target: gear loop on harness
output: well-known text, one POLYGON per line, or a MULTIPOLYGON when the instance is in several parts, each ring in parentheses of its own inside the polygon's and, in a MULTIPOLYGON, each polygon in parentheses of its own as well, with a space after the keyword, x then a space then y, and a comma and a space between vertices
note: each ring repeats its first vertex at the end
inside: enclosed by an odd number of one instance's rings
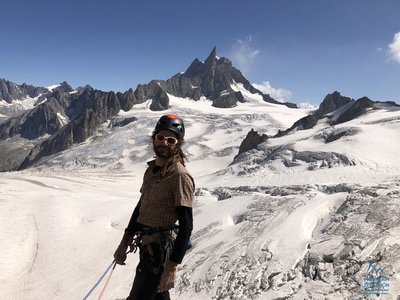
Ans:
POLYGON ((141 234, 138 232, 134 238, 132 240, 129 246, 130 250, 129 252, 131 252, 136 253, 139 248, 140 250, 141 244, 141 234))

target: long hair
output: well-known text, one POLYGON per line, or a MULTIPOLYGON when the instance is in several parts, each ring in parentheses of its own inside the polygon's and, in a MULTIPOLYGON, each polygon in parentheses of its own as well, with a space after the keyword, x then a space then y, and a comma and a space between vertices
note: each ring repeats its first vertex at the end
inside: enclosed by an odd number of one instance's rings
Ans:
POLYGON ((175 151, 178 158, 181 163, 181 164, 185 166, 185 162, 188 160, 186 155, 184 153, 182 149, 183 143, 184 145, 184 140, 182 139, 183 140, 178 140, 178 144, 176 145, 176 149, 175 151))

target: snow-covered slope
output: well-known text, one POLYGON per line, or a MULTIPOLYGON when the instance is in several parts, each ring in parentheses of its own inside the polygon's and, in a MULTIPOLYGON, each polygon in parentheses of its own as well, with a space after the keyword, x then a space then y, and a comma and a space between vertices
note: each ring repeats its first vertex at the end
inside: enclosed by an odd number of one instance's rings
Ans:
MULTIPOLYGON (((61 85, 53 85, 45 88, 38 88, 42 90, 36 97, 27 96, 24 98, 19 98, 15 99, 9 103, 5 101, 0 101, 0 124, 2 118, 16 117, 16 116, 20 115, 26 111, 34 108, 35 105, 39 104, 39 100, 43 94, 46 90, 51 91, 61 85)), ((22 92, 19 86, 11 83, 17 91, 22 92)))
MULTIPOLYGON (((247 101, 229 109, 214 108, 208 100, 179 99, 169 95, 171 108, 161 113, 149 111, 150 102, 138 105, 128 112, 121 112, 117 118, 138 118, 126 126, 111 128, 106 124, 92 137, 85 142, 43 161, 35 169, 0 174, 0 216, 2 250, 0 254, 0 299, 81 299, 94 284, 109 264, 138 198, 146 161, 153 156, 149 137, 160 114, 175 112, 186 120, 187 134, 185 148, 189 158, 188 167, 196 181, 196 199, 194 213, 193 247, 188 253, 179 269, 176 287, 172 293, 174 299, 312 299, 363 299, 363 279, 369 261, 378 261, 391 277, 390 294, 399 295, 400 218, 400 182, 398 158, 400 121, 400 110, 393 108, 370 111, 360 118, 331 127, 324 118, 313 129, 293 132, 285 137, 270 139, 255 148, 236 157, 241 142, 251 128, 271 136, 291 126, 295 121, 308 114, 308 110, 290 108, 265 102, 250 93, 242 93, 247 101)), ((125 267, 117 266, 105 295, 105 299, 125 298, 129 292, 138 258, 131 253, 125 267)), ((99 288, 90 299, 97 299, 99 288)))
POLYGON ((0 101, 0 118, 2 114, 6 118, 17 116, 28 110, 33 108, 36 102, 37 102, 41 95, 38 95, 40 96, 34 98, 28 97, 26 99, 20 100, 14 100, 12 103, 8 103, 4 101, 0 101))

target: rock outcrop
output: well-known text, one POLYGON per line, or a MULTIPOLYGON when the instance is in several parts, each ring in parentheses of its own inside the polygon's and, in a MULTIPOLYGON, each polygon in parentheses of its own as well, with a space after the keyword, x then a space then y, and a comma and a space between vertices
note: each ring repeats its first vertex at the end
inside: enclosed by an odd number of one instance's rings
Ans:
POLYGON ((33 98, 38 96, 49 91, 45 87, 35 87, 31 85, 28 85, 24 83, 22 85, 18 85, 9 81, 0 78, 0 101, 5 101, 10 104, 14 100, 20 100, 29 97, 33 98))
POLYGON ((320 104, 318 109, 313 115, 319 119, 324 117, 326 114, 334 111, 342 107, 353 100, 352 98, 342 96, 338 91, 336 91, 331 94, 328 94, 324 99, 321 104, 320 104))
POLYGON ((275 138, 283 136, 289 133, 289 132, 293 132, 295 130, 304 130, 312 128, 317 124, 318 120, 318 118, 314 115, 309 115, 300 119, 293 124, 290 128, 283 131, 279 130, 278 129, 278 133, 274 136, 275 138))
POLYGON ((354 102, 354 104, 348 109, 339 116, 336 121, 336 124, 343 123, 349 121, 362 115, 365 114, 368 109, 368 108, 372 108, 374 105, 374 101, 373 101, 366 97, 363 97, 354 102))
POLYGON ((242 142, 239 148, 239 152, 238 155, 244 152, 248 151, 257 147, 257 145, 258 145, 264 142, 268 139, 268 136, 264 134, 260 135, 255 131, 252 129, 248 133, 246 137, 242 142))

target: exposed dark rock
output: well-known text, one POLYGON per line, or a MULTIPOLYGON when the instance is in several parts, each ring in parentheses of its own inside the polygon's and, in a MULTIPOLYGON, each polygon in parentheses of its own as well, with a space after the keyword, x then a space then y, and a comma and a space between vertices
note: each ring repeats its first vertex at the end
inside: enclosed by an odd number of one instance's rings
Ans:
POLYGON ((395 101, 387 101, 383 102, 381 101, 377 101, 375 102, 385 104, 391 106, 400 107, 399 103, 398 105, 395 101))
POLYGON ((197 58, 194 59, 194 60, 188 68, 185 73, 184 72, 185 77, 189 78, 194 77, 201 73, 202 69, 204 64, 197 58))
POLYGON ((129 90, 123 93, 118 92, 117 94, 120 104, 122 110, 127 111, 131 109, 133 105, 137 103, 135 98, 134 93, 132 89, 129 89, 129 90))
POLYGON ((68 106, 65 110, 66 115, 68 116, 70 120, 73 120, 79 117, 81 113, 88 109, 92 109, 100 94, 99 93, 95 94, 95 90, 91 89, 92 88, 88 88, 83 90, 80 94, 76 95, 75 94, 71 97, 69 98, 70 102, 68 106))
POLYGON ((226 188, 220 187, 215 189, 212 192, 213 195, 217 196, 218 200, 218 201, 225 200, 232 197, 232 194, 230 190, 226 188))
POLYGON ((79 93, 83 92, 85 89, 89 89, 94 90, 93 87, 92 87, 89 85, 84 85, 86 86, 76 88, 75 90, 79 93))
POLYGON ((153 96, 153 100, 150 106, 150 109, 154 111, 161 111, 167 109, 169 106, 169 99, 167 93, 158 86, 158 88, 156 88, 155 93, 153 96))
POLYGON ((21 127, 20 128, 20 123, 23 117, 22 115, 16 117, 7 119, 2 123, 0 125, 0 140, 4 140, 19 134, 21 127))
POLYGON ((109 125, 110 128, 121 127, 126 126, 126 125, 131 123, 137 120, 137 118, 135 117, 126 117, 128 118, 120 117, 113 117, 109 125))
POLYGON ((331 167, 334 165, 339 165, 350 166, 356 164, 346 156, 342 154, 333 152, 328 152, 308 151, 293 151, 293 160, 300 160, 308 163, 317 162, 322 162, 322 167, 331 167))
POLYGON ((36 162, 43 157, 48 156, 61 151, 65 150, 69 148, 73 145, 74 140, 73 139, 73 128, 72 123, 65 126, 56 134, 51 138, 36 146, 30 152, 25 159, 18 168, 18 170, 24 169, 30 166, 36 162))
POLYGON ((51 98, 51 99, 40 105, 36 107, 26 115, 24 120, 20 125, 20 133, 22 137, 29 139, 34 139, 39 137, 45 134, 53 134, 59 130, 63 126, 68 122, 68 117, 64 113, 63 109, 59 103, 57 102, 55 98, 51 98))
POLYGON ((363 97, 363 98, 358 99, 353 105, 338 117, 335 123, 337 124, 346 122, 358 117, 361 115, 366 113, 367 109, 372 107, 374 106, 374 102, 368 98, 367 97, 363 97))
POLYGON ((304 130, 313 128, 317 123, 318 122, 318 118, 314 115, 309 115, 302 118, 297 121, 288 129, 287 129, 284 131, 279 130, 277 134, 273 137, 276 138, 286 135, 290 132, 294 130, 304 130))
POLYGON ((357 134, 359 131, 353 128, 350 128, 346 129, 341 129, 337 131, 337 130, 332 129, 328 130, 324 130, 324 131, 318 134, 313 138, 317 139, 323 139, 325 143, 330 143, 335 141, 345 136, 351 136, 357 134))
POLYGON ((282 164, 283 162, 284 166, 289 168, 296 167, 302 165, 298 162, 295 161, 297 160, 289 159, 284 158, 283 160, 282 158, 282 164))
POLYGON ((28 85, 24 83, 22 85, 18 85, 9 81, 0 78, 0 101, 4 100, 10 104, 13 100, 20 100, 29 97, 33 98, 39 96, 40 94, 48 92, 47 88, 41 87, 35 87, 31 85, 28 85))
POLYGON ((10 140, 4 141, 0 141, 0 157, 1 155, 0 164, 0 170, 4 172, 17 170, 20 165, 25 159, 32 149, 39 142, 35 141, 30 141, 16 138, 10 140))
POLYGON ((268 136, 264 134, 260 135, 255 131, 252 129, 248 133, 246 137, 242 142, 239 148, 239 153, 237 154, 240 154, 249 150, 256 148, 257 146, 258 145, 264 142, 268 139, 268 136))
POLYGON ((80 143, 85 141, 94 131, 102 122, 101 121, 103 118, 102 112, 98 117, 93 110, 88 109, 72 122, 73 140, 76 143, 80 143))
POLYGON ((199 100, 202 95, 201 83, 201 79, 189 78, 181 74, 176 74, 165 82, 163 86, 170 94, 184 98, 188 98, 196 100, 199 100))
POLYGON ((327 143, 329 143, 337 140, 346 135, 348 133, 345 131, 343 131, 337 134, 334 134, 328 137, 325 141, 327 143))
POLYGON ((229 108, 233 107, 237 105, 237 102, 244 102, 244 100, 243 96, 241 92, 230 92, 232 93, 227 92, 226 93, 222 93, 217 99, 213 101, 213 106, 221 108, 229 108))
POLYGON ((60 84, 60 85, 53 89, 52 92, 59 91, 61 93, 68 93, 73 91, 73 88, 65 81, 61 83, 60 84))
POLYGON ((348 97, 341 96, 340 92, 335 91, 335 92, 326 96, 323 101, 320 105, 318 109, 314 114, 318 119, 323 118, 326 114, 334 111, 352 101, 352 99, 348 97))
POLYGON ((160 89, 160 84, 165 81, 157 80, 153 80, 149 83, 144 85, 139 84, 136 89, 134 93, 135 98, 137 99, 138 103, 141 103, 153 98, 158 90, 160 89))
POLYGON ((288 102, 280 102, 273 99, 270 95, 266 94, 262 94, 263 99, 266 103, 267 102, 275 104, 284 105, 290 108, 298 108, 298 106, 296 104, 288 102))

